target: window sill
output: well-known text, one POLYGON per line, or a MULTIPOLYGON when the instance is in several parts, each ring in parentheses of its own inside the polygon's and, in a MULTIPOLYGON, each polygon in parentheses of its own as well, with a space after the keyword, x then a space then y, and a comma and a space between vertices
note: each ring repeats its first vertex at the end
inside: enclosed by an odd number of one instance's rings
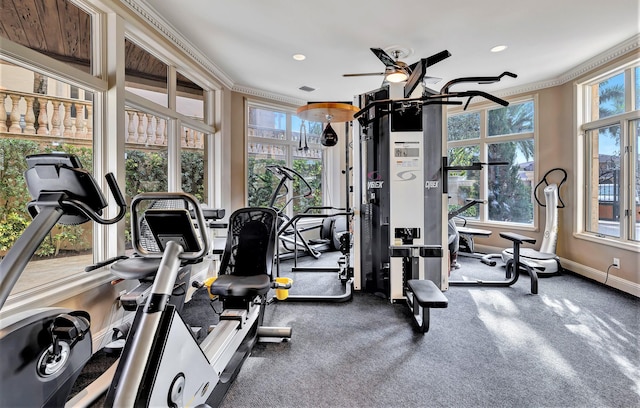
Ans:
POLYGON ((23 291, 9 297, 0 314, 0 319, 3 319, 10 315, 24 310, 48 307, 51 307, 73 297, 81 294, 91 289, 98 287, 111 281, 113 277, 110 273, 108 268, 105 268, 101 271, 96 271, 86 274, 84 272, 76 274, 60 282, 55 282, 23 291))
POLYGON ((606 237, 601 237, 589 233, 580 232, 572 234, 576 238, 595 243, 629 251, 632 252, 640 253, 640 243, 623 242, 617 239, 606 237))
MULTIPOLYGON (((539 230, 532 225, 526 225, 510 223, 483 222, 476 220, 467 219, 466 226, 472 226, 477 228, 490 229, 498 231, 515 231, 536 232, 539 230)), ((457 223, 458 227, 462 225, 461 223, 457 223)))

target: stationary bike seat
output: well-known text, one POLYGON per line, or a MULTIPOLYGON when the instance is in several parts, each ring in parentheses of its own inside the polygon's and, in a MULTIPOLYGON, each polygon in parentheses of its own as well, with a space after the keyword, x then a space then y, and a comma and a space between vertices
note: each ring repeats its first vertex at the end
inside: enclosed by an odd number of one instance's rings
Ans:
POLYGON ((212 295, 238 297, 242 297, 262 295, 266 294, 270 290, 271 282, 269 275, 263 274, 245 276, 237 275, 224 274, 219 276, 211 285, 209 290, 212 295))
POLYGON ((120 260, 111 265, 110 269, 115 276, 126 280, 143 279, 147 277, 155 275, 159 267, 162 258, 131 257, 123 260, 120 260))

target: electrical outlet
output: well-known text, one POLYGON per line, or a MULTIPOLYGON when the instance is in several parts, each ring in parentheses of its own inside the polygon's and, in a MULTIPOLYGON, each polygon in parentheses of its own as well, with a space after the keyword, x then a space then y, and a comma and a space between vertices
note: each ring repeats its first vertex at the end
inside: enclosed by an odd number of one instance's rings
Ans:
POLYGON ((620 262, 619 258, 613 258, 613 262, 612 263, 614 268, 619 269, 620 267, 620 262))

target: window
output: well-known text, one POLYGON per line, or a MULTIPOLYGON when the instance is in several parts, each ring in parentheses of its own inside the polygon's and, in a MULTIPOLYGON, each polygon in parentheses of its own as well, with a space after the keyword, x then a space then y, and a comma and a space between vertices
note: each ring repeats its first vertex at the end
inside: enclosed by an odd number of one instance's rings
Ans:
MULTIPOLYGON (((31 199, 26 187, 23 175, 27 168, 25 157, 32 154, 56 151, 62 151, 77 155, 85 169, 93 173, 93 102, 95 94, 92 90, 80 88, 36 72, 25 66, 20 66, 0 60, 0 101, 4 111, 0 119, 0 200, 3 204, 0 208, 0 258, 9 250, 31 221, 25 206, 31 199)), ((58 225, 48 234, 13 289, 12 295, 55 281, 63 282, 93 260, 93 228, 91 222, 79 225, 58 225), (47 273, 41 273, 42 269, 55 262, 79 266, 76 268, 50 268, 47 273)))
MULTIPOLYGON (((209 191, 207 182, 210 178, 208 172, 212 170, 207 148, 214 133, 213 127, 205 123, 206 109, 211 108, 205 105, 207 90, 190 79, 187 75, 177 71, 177 67, 165 64, 152 53, 129 39, 125 39, 126 59, 126 119, 125 145, 126 185, 125 198, 129 201, 139 193, 183 190, 194 195, 201 203, 208 203, 213 197, 208 197, 209 191), (175 78, 175 87, 169 82, 168 78, 175 78), (170 160, 179 154, 179 161, 170 160), (173 105, 176 109, 166 109, 173 105)), ((126 232, 129 245, 130 229, 127 224, 126 232)))
POLYGON ((125 153, 126 173, 126 181, 125 196, 129 201, 136 195, 143 192, 149 192, 168 191, 168 180, 167 119, 138 109, 126 108, 127 117, 126 149, 125 153))
MULTIPOLYGON (((142 191, 175 191, 181 188, 214 205, 223 207, 221 189, 214 182, 221 172, 222 164, 214 160, 218 134, 212 123, 220 122, 212 102, 223 100, 216 90, 216 79, 192 63, 183 64, 185 53, 175 54, 171 43, 148 37, 155 31, 154 27, 133 23, 101 2, 77 0, 21 0, 7 3, 0 11, 5 28, 11 26, 11 30, 0 30, 0 100, 5 110, 0 119, 0 259, 31 221, 24 209, 30 198, 24 184, 25 156, 37 152, 64 151, 78 155, 84 167, 94 174, 99 184, 105 172, 124 173, 125 185, 119 185, 128 199, 142 191), (108 50, 115 45, 125 50, 124 78, 116 78, 115 84, 124 80, 125 92, 122 96, 120 87, 111 88, 102 69, 113 56, 108 50), (126 158, 124 168, 112 167, 106 155, 117 154, 126 158), (113 109, 123 112, 124 121, 114 132, 113 109), (124 25, 124 33, 108 24, 102 24, 112 17, 124 25)), ((82 291, 109 280, 108 270, 85 275, 83 267, 121 252, 121 237, 112 231, 121 230, 120 225, 105 228, 90 222, 77 226, 56 227, 49 235, 15 286, 8 301, 10 307, 47 306, 64 299, 76 290, 82 291)))
POLYGON ((486 205, 474 206, 465 211, 462 216, 482 222, 505 222, 530 226, 534 224, 534 208, 532 192, 535 178, 535 103, 533 99, 514 103, 507 107, 488 108, 451 114, 447 117, 448 151, 448 161, 450 166, 469 166, 473 163, 501 163, 497 165, 484 165, 481 170, 462 170, 450 171, 448 189, 450 197, 449 206, 450 211, 464 206, 469 199, 481 199, 486 201, 486 205))
POLYGON ((209 135, 201 131, 191 128, 182 126, 181 136, 181 185, 182 191, 192 194, 202 203, 206 203, 208 199, 206 178, 208 174, 207 167, 206 143, 209 135))
POLYGON ((125 39, 125 68, 126 88, 127 90, 164 107, 168 107, 168 66, 149 52, 128 39, 125 39))
POLYGON ((290 111, 249 103, 247 109, 248 167, 248 202, 250 206, 268 206, 279 182, 278 178, 266 168, 270 165, 282 165, 293 169, 303 176, 312 189, 312 196, 305 196, 308 192, 301 183, 295 182, 292 190, 275 201, 274 206, 285 209, 290 216, 310 206, 320 206, 323 202, 322 192, 323 152, 320 140, 323 128, 322 123, 303 121, 290 111), (289 200, 293 200, 292 205, 286 205, 289 200))
POLYGON ((75 69, 91 74, 93 61, 92 54, 92 15, 83 10, 69 0, 42 0, 29 2, 22 1, 16 2, 16 6, 5 1, 0 9, 0 20, 4 23, 0 35, 5 38, 67 64, 75 69))
POLYGON ((177 112, 181 114, 199 121, 204 121, 204 111, 205 113, 204 98, 205 94, 204 89, 189 79, 184 75, 178 72, 177 75, 177 83, 176 108, 177 112))
POLYGON ((581 212, 583 220, 581 232, 599 237, 605 237, 620 242, 637 243, 640 239, 640 164, 638 150, 640 139, 640 66, 628 66, 589 81, 579 86, 584 98, 581 129, 584 135, 584 161, 583 176, 585 187, 584 206, 581 212))

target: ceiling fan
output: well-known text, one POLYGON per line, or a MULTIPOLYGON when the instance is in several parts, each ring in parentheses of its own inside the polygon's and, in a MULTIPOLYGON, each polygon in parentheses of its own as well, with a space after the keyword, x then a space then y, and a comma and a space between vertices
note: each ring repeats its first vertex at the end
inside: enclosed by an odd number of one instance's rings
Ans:
MULTIPOLYGON (((385 79, 389 82, 402 82, 408 79, 420 61, 413 64, 409 65, 399 59, 403 52, 401 49, 390 50, 394 57, 393 58, 381 48, 369 48, 385 66, 385 72, 363 73, 343 74, 344 77, 371 76, 385 75, 385 79)), ((425 63, 423 63, 424 69, 452 55, 446 50, 425 59, 425 63)), ((438 83, 442 78, 432 77, 424 77, 425 82, 430 83, 438 83)))

